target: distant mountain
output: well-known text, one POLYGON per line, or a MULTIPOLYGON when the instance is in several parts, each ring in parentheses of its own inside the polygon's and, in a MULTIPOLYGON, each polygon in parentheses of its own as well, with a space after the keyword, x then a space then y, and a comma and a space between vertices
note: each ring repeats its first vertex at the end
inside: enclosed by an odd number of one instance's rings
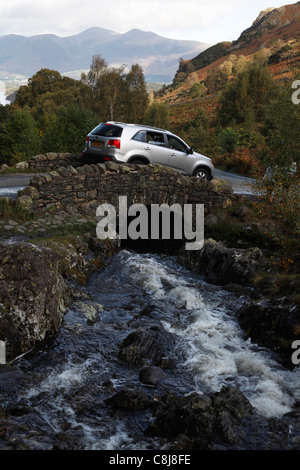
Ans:
POLYGON ((120 66, 124 64, 130 68, 132 64, 139 63, 143 68, 147 81, 171 81, 178 66, 178 58, 186 59, 194 56, 207 48, 208 44, 187 40, 176 40, 165 38, 154 33, 135 29, 123 34, 97 27, 93 27, 76 35, 65 37, 60 37, 53 34, 46 34, 28 37, 13 34, 0 37, 0 78, 6 75, 19 75, 30 77, 43 67, 56 70, 63 74, 74 76, 76 72, 89 69, 93 55, 99 54, 112 66, 120 66))

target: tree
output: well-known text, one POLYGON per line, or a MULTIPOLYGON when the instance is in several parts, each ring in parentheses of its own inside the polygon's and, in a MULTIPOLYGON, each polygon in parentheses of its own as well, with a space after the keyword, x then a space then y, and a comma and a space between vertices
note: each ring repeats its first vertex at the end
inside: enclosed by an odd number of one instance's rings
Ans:
POLYGON ((82 73, 81 80, 84 84, 88 85, 91 90, 92 94, 92 99, 91 106, 94 112, 98 114, 101 120, 103 105, 102 101, 103 97, 103 93, 104 83, 103 79, 108 69, 108 65, 105 59, 104 59, 99 55, 94 55, 90 67, 88 74, 82 73))
POLYGON ((15 103, 22 107, 27 106, 31 107, 35 105, 39 97, 45 93, 55 91, 62 88, 63 79, 59 72, 52 70, 43 68, 34 75, 28 79, 28 85, 21 86, 18 91, 16 95, 15 103))
POLYGON ((0 123, 0 139, 1 159, 3 162, 12 164, 21 161, 26 160, 32 156, 38 154, 40 150, 40 145, 39 132, 36 126, 36 123, 29 110, 24 110, 14 107, 10 108, 10 109, 6 120, 0 123))
POLYGON ((187 131, 187 138, 191 146, 198 151, 203 152, 209 150, 209 120, 205 112, 200 108, 197 114, 193 119, 190 124, 187 131))
POLYGON ((275 93, 275 88, 272 76, 267 67, 259 61, 256 61, 240 73, 233 81, 228 83, 220 99, 220 107, 218 117, 223 126, 230 126, 243 123, 250 119, 258 121, 263 119, 266 107, 270 102, 275 93))
POLYGON ((197 82, 195 83, 194 83, 190 89, 190 90, 189 94, 191 98, 198 98, 202 97, 207 93, 207 89, 203 83, 197 82))
POLYGON ((141 122, 146 108, 148 104, 148 97, 142 68, 137 64, 132 65, 131 70, 126 74, 124 65, 118 68, 109 67, 105 60, 100 56, 96 54, 93 58, 90 70, 87 75, 82 74, 81 80, 91 88, 93 97, 92 102, 92 108, 98 115, 100 120, 131 120, 135 122, 141 122))
POLYGON ((123 119, 124 111, 125 91, 124 70, 124 66, 117 69, 113 68, 107 69, 103 76, 102 80, 102 84, 101 103, 103 103, 101 114, 106 119, 115 120, 119 120, 123 119))
POLYGON ((231 128, 227 128, 222 130, 219 136, 220 144, 222 148, 225 152, 232 153, 233 153, 235 149, 238 142, 238 135, 236 131, 231 128))
POLYGON ((28 80, 28 85, 21 86, 17 92, 15 101, 12 106, 17 106, 23 108, 27 107, 32 110, 33 115, 37 121, 43 118, 43 115, 48 112, 55 112, 56 107, 63 105, 69 105, 74 104, 85 107, 90 106, 91 100, 91 92, 90 87, 77 80, 72 79, 69 77, 62 77, 58 71, 46 69, 42 69, 28 80))
POLYGON ((169 112, 167 106, 163 104, 156 102, 153 103, 153 104, 149 106, 145 114, 145 124, 157 127, 163 128, 167 128, 170 126, 169 119, 169 112))
POLYGON ((291 99, 291 91, 290 86, 282 89, 277 89, 277 95, 268 106, 266 110, 266 115, 262 131, 264 135, 267 146, 264 152, 264 160, 267 165, 276 165, 282 167, 289 165, 291 161, 295 161, 300 166, 300 141, 298 137, 300 126, 300 106, 293 103, 291 99))
POLYGON ((293 264, 295 256, 299 256, 300 242, 300 190, 300 174, 299 170, 300 160, 300 142, 298 137, 300 125, 300 106, 292 103, 291 96, 291 88, 285 88, 277 89, 277 95, 267 107, 263 130, 265 141, 262 157, 265 164, 269 169, 265 177, 260 175, 256 180, 255 188, 259 196, 256 204, 261 215, 266 219, 273 218, 269 228, 270 234, 279 246, 281 255, 281 265, 288 270, 293 264), (292 162, 296 162, 298 170, 293 167, 292 162))
POLYGON ((108 64, 105 59, 100 56, 102 55, 94 55, 92 58, 92 62, 90 66, 90 69, 87 75, 84 73, 81 74, 81 81, 92 87, 94 89, 98 88, 100 84, 102 76, 106 71, 108 67, 108 64))
POLYGON ((63 152, 78 153, 82 151, 84 147, 85 138, 89 131, 96 126, 98 122, 96 119, 94 114, 91 110, 82 108, 75 105, 71 105, 67 107, 63 106, 56 109, 55 114, 47 116, 47 124, 41 140, 41 151, 44 153, 53 151, 58 152, 63 152))
POLYGON ((149 101, 146 85, 142 68, 138 64, 134 64, 129 72, 126 77, 127 93, 128 93, 127 104, 127 119, 132 122, 137 123, 142 123, 149 101))

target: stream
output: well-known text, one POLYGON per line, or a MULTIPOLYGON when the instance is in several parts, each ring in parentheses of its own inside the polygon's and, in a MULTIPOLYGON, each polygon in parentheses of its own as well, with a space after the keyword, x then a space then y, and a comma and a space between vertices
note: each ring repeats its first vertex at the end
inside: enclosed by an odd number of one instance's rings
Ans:
POLYGON ((28 428, 32 431, 27 437, 31 449, 51 449, 60 443, 67 449, 93 450, 168 449, 168 440, 146 436, 144 430, 153 418, 150 410, 131 412, 113 409, 105 401, 123 387, 140 388, 152 394, 161 394, 169 390, 180 395, 194 391, 203 393, 219 391, 224 384, 239 388, 262 418, 279 418, 290 412, 300 399, 300 367, 288 370, 281 366, 274 353, 251 342, 240 328, 235 318, 235 313, 242 304, 244 299, 219 287, 206 283, 203 278, 179 265, 173 256, 141 254, 123 250, 111 260, 110 264, 103 270, 93 274, 84 290, 85 297, 74 301, 68 309, 61 329, 53 341, 36 351, 30 352, 16 359, 9 370, 0 375, 0 395, 2 408, 9 409, 14 421, 22 429, 28 428), (156 390, 139 383, 139 367, 122 363, 118 357, 120 343, 136 328, 154 325, 175 337, 176 369, 166 370, 166 377, 158 383, 156 390))

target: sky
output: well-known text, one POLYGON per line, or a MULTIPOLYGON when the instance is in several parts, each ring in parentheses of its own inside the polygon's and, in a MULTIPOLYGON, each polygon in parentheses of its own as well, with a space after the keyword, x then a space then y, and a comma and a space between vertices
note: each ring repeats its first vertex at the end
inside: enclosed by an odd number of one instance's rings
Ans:
POLYGON ((151 31, 167 38, 191 40, 212 44, 222 41, 231 41, 237 39, 242 31, 250 26, 262 10, 271 7, 277 7, 297 2, 281 0, 158 0, 90 0, 86 2, 79 0, 0 0, 0 36, 11 34, 18 34, 26 36, 33 36, 39 34, 55 34, 59 36, 70 36, 95 26, 111 30, 120 33, 124 33, 135 28, 145 31, 151 31))

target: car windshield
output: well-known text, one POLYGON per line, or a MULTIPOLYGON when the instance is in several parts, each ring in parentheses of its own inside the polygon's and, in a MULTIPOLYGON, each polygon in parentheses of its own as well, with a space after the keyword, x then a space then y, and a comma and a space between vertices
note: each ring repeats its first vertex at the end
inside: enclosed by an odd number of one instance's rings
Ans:
POLYGON ((110 137, 121 137, 122 131, 122 127, 117 126, 110 124, 103 124, 103 123, 99 125, 90 133, 93 135, 103 136, 110 137))

